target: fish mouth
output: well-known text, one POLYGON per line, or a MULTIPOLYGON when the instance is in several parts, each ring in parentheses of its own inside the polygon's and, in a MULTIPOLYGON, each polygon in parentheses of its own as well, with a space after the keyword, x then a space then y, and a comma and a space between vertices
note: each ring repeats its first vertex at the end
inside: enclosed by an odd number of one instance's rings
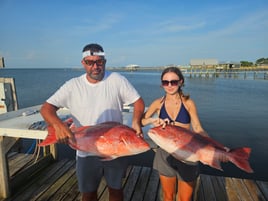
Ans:
POLYGON ((150 130, 149 129, 148 134, 154 134, 154 132, 150 130))
POLYGON ((148 133, 148 135, 156 135, 157 133, 153 130, 149 130, 148 133))

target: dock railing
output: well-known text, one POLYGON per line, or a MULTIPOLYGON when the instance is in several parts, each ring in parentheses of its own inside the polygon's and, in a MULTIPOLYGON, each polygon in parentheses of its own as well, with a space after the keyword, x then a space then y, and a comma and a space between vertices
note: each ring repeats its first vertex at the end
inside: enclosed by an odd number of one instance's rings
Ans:
MULTIPOLYGON (((8 158, 7 155, 10 151, 17 143, 20 139, 33 139, 40 140, 44 139, 47 135, 47 130, 30 130, 28 129, 31 124, 37 121, 42 121, 43 120, 39 112, 41 105, 31 107, 5 113, 0 115, 0 184, 1 182, 0 191, 0 197, 6 198, 10 196, 11 190, 11 186, 17 185, 12 183, 9 172, 8 158)), ((51 158, 56 161, 57 157, 57 152, 56 145, 51 145, 42 149, 42 154, 41 154, 43 158, 47 157, 51 158)), ((29 170, 23 172, 25 173, 20 175, 27 178, 26 172, 30 173, 29 170)), ((59 111, 64 115, 64 110, 59 111)), ((23 179, 13 179, 18 181, 23 179)))

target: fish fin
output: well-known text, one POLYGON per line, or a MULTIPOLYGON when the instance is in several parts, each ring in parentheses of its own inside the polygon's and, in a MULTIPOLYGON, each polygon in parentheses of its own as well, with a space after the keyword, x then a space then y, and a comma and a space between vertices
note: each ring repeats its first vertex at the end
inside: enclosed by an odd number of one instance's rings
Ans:
POLYGON ((74 126, 70 127, 70 128, 73 133, 75 133, 78 132, 76 133, 81 132, 86 129, 90 127, 91 126, 85 126, 79 127, 74 126))
POLYGON ((51 144, 55 144, 57 141, 56 137, 55 130, 52 126, 48 126, 47 131, 48 129, 48 134, 46 138, 40 143, 39 142, 38 146, 46 146, 51 144))
POLYGON ((126 141, 126 137, 120 136, 120 140, 127 146, 128 146, 127 139, 126 141))
POLYGON ((70 128, 73 127, 75 127, 75 123, 74 125, 73 120, 71 116, 70 118, 66 119, 63 123, 70 128))
POLYGON ((242 158, 243 158, 248 160, 251 152, 251 148, 247 147, 241 147, 243 148, 238 148, 232 149, 229 151, 237 157, 242 158))
POLYGON ((251 148, 246 147, 242 147, 242 148, 231 149, 230 152, 231 154, 229 160, 233 163, 239 168, 249 173, 253 173, 254 172, 250 165, 248 160, 251 152, 251 148))
POLYGON ((101 157, 100 160, 103 161, 110 161, 116 158, 109 156, 103 156, 105 157, 101 157))
POLYGON ((223 169, 222 168, 219 160, 213 160, 212 164, 210 164, 210 166, 216 169, 223 171, 223 169))

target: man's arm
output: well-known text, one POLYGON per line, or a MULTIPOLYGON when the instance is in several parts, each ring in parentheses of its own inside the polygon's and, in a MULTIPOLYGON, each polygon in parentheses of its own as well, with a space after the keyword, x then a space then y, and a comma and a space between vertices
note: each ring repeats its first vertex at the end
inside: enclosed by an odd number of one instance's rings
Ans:
POLYGON ((132 126, 136 131, 138 135, 142 135, 141 122, 142 117, 144 112, 145 106, 143 99, 140 97, 138 100, 133 103, 134 108, 133 113, 132 126))
POLYGON ((40 112, 42 116, 48 125, 53 127, 55 130, 56 136, 58 141, 62 143, 67 143, 68 138, 69 138, 74 141, 74 137, 72 133, 68 127, 64 124, 58 116, 57 113, 57 111, 59 108, 53 105, 46 102, 42 105, 40 112))

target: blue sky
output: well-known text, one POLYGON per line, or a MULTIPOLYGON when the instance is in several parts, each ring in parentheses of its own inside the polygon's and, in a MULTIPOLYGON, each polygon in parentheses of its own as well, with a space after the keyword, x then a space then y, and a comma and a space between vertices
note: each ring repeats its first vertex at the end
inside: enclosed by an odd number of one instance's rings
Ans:
POLYGON ((111 67, 125 66, 129 64, 137 64, 141 66, 160 66, 172 64, 181 65, 188 65, 191 59, 208 58, 214 58, 220 61, 240 61, 244 60, 253 62, 262 57, 268 58, 268 0, 227 0, 223 1, 211 0, 113 0, 92 1, 78 0, 38 0, 0 0, 0 53, 5 59, 6 68, 66 68, 81 67, 81 51, 85 44, 92 43, 98 43, 102 45, 106 53, 107 65, 111 67))

